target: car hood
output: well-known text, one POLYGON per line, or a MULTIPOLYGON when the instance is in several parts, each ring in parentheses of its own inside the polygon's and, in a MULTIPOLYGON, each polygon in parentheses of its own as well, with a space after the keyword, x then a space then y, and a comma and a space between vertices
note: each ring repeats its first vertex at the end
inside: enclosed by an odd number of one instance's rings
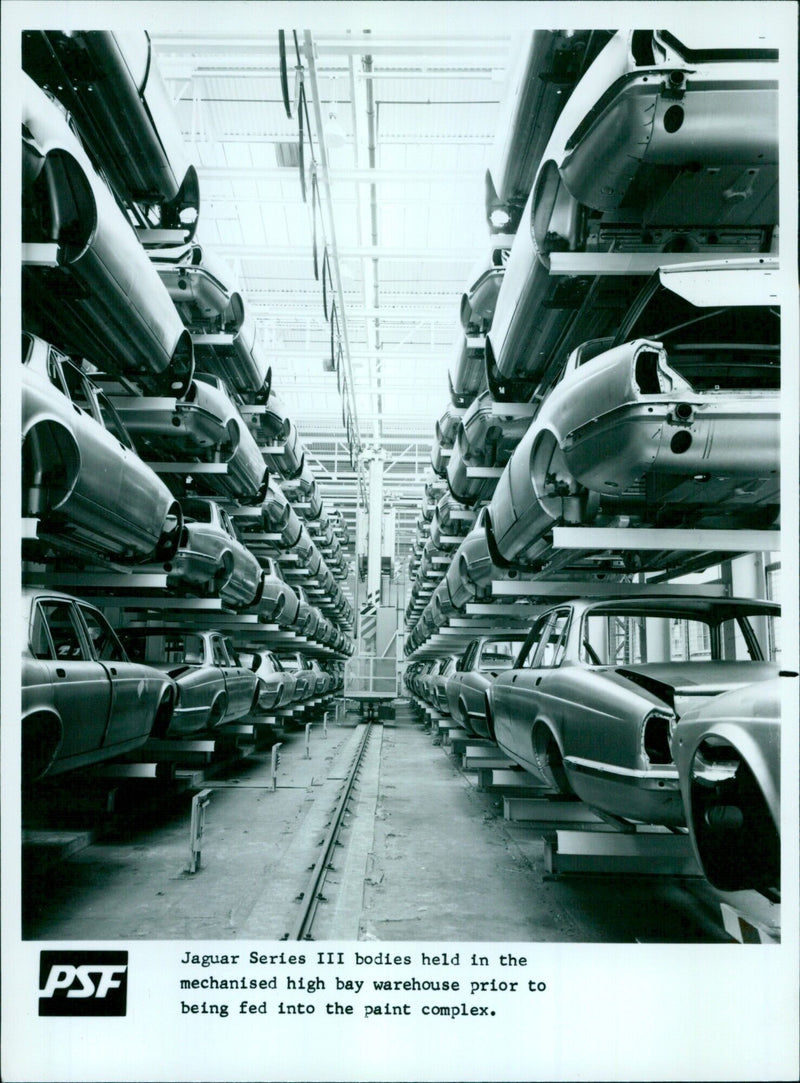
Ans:
POLYGON ((741 661, 737 662, 689 662, 645 663, 616 667, 612 672, 627 681, 648 691, 674 709, 679 717, 686 711, 710 698, 740 687, 776 676, 779 668, 772 663, 764 662, 741 661))

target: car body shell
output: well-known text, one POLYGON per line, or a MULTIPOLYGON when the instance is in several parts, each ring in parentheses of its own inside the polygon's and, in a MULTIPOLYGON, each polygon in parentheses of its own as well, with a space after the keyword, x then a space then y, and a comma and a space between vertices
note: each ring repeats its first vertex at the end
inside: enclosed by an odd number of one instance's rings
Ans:
POLYGON ((503 100, 497 126, 497 135, 486 174, 486 218, 490 229, 515 232, 543 152, 557 119, 580 77, 608 39, 610 31, 588 31, 538 30, 531 33, 526 43, 518 50, 516 62, 508 76, 508 91, 503 100))
POLYGON ((580 364, 580 350, 570 357, 564 376, 548 396, 518 446, 496 488, 488 513, 493 541, 504 560, 530 563, 547 549, 543 539, 554 523, 588 524, 597 520, 600 513, 634 515, 639 525, 750 526, 753 515, 763 514, 767 526, 777 513, 780 478, 779 430, 780 416, 778 391, 769 388, 695 391, 670 364, 662 343, 637 340, 606 350, 580 364))
POLYGON ((430 678, 427 688, 427 697, 432 706, 439 712, 443 714, 450 714, 447 693, 447 682, 454 672, 458 659, 457 655, 449 655, 442 659, 438 671, 430 678))
POLYGON ((265 459, 272 473, 286 480, 290 480, 297 477, 302 473, 305 462, 305 452, 294 421, 288 415, 286 406, 275 392, 271 391, 259 413, 253 420, 259 426, 261 438, 271 445, 276 445, 281 449, 264 453, 265 459))
POLYGON ((435 428, 435 437, 431 450, 431 464, 435 473, 441 478, 445 478, 447 473, 447 461, 454 442, 463 411, 449 403, 436 423, 435 428))
POLYGON ((261 557, 260 561, 262 568, 261 587, 258 605, 260 619, 269 623, 274 622, 283 627, 293 627, 299 618, 300 599, 291 585, 286 582, 278 562, 272 558, 261 557))
POLYGON ((317 520, 322 513, 323 506, 315 478, 310 466, 304 459, 301 471, 290 480, 284 481, 282 487, 296 509, 305 520, 317 520))
POLYGON ((170 590, 185 590, 220 597, 225 605, 236 609, 253 605, 260 593, 261 567, 258 560, 240 540, 228 513, 212 499, 192 498, 184 501, 184 526, 178 551, 168 564, 167 585, 170 590))
POLYGON ((287 497, 275 479, 270 477, 264 499, 261 507, 264 530, 280 535, 275 544, 282 549, 292 549, 297 542, 304 528, 287 497))
POLYGON ((82 140, 123 203, 153 207, 158 211, 156 223, 164 229, 180 230, 188 241, 196 228, 199 209, 199 187, 196 170, 189 161, 173 102, 163 80, 147 32, 70 31, 29 31, 23 32, 22 67, 40 84, 56 95, 73 115, 82 140))
POLYGON ((170 722, 178 696, 175 682, 168 676, 144 664, 131 661, 111 627, 95 606, 62 593, 43 590, 24 590, 22 597, 23 630, 21 739, 23 780, 32 780, 95 764, 141 747, 155 730, 161 736, 170 722))
POLYGON ((23 303, 28 328, 68 352, 88 359, 99 368, 134 380, 149 394, 183 394, 189 386, 194 365, 192 340, 128 221, 92 165, 61 110, 33 81, 23 74, 23 242, 55 245, 55 265, 43 261, 23 265, 23 303))
POLYGON ((486 347, 488 386, 500 393, 514 378, 528 381, 529 391, 545 371, 579 301, 589 294, 591 276, 550 277, 550 255, 565 251, 649 251, 770 252, 777 215, 777 107, 776 52, 748 49, 707 51, 700 61, 665 31, 619 32, 608 42, 572 92, 546 146, 511 250, 486 347))
POLYGON ((296 681, 296 687, 298 700, 303 702, 313 697, 316 684, 316 677, 311 668, 310 660, 300 651, 287 653, 281 653, 277 655, 284 670, 294 673, 296 681))
MULTIPOLYGON (((669 749, 669 732, 687 709, 722 693, 776 675, 777 667, 764 661, 749 619, 778 615, 779 607, 773 603, 745 599, 654 596, 603 601, 574 601, 547 609, 537 620, 513 669, 500 674, 487 691, 487 720, 499 746, 522 767, 563 792, 572 792, 604 813, 630 820, 676 826, 685 823, 677 771, 669 749), (709 627, 710 661, 656 661, 602 664, 614 654, 609 642, 600 643, 597 622, 590 627, 586 620, 613 616, 616 620, 639 621, 654 617, 664 621, 697 621, 709 627), (728 633, 719 630, 725 621, 736 621, 751 656, 720 660, 717 654, 728 633)), ((670 653, 655 635, 643 656, 670 653)))
POLYGON ((223 380, 209 382, 209 377, 201 373, 193 380, 186 397, 180 399, 114 396, 112 400, 133 436, 143 456, 154 461, 174 460, 189 456, 201 462, 224 463, 226 468, 223 473, 203 473, 199 471, 194 475, 194 484, 206 491, 248 503, 262 503, 268 480, 264 458, 236 403, 232 399, 223 380))
POLYGON ((524 641, 524 636, 506 633, 481 637, 468 645, 446 682, 446 697, 450 716, 472 734, 490 740, 491 736, 486 719, 486 690, 502 670, 510 669, 524 641), (491 650, 498 643, 508 644, 506 650, 513 648, 512 655, 491 650))
POLYGON ((477 396, 462 417, 447 466, 447 481, 450 492, 460 503, 470 506, 480 499, 485 499, 492 495, 497 479, 469 476, 468 467, 504 467, 529 425, 529 418, 503 419, 493 413, 494 399, 489 391, 485 390, 477 396))
POLYGON ((329 695, 331 691, 333 682, 329 674, 323 670, 316 659, 311 659, 310 662, 311 669, 315 676, 315 681, 313 693, 315 698, 319 698, 329 695))
POLYGON ((672 737, 672 749, 680 780, 687 822, 699 865, 712 884, 722 891, 780 888, 780 768, 782 687, 788 683, 786 676, 756 683, 719 696, 682 716, 672 737))
POLYGON ((258 681, 258 712, 268 714, 275 710, 287 708, 294 699, 296 683, 293 675, 284 672, 279 661, 270 650, 258 650, 252 654, 239 651, 240 660, 254 672, 258 681))
POLYGON ((220 726, 247 716, 256 705, 258 694, 258 681, 255 673, 241 664, 230 639, 217 631, 155 628, 128 629, 122 632, 121 637, 130 654, 147 660, 149 664, 171 676, 179 687, 179 704, 174 712, 166 736, 182 737, 213 730, 220 726))
POLYGON ((165 484, 138 455, 122 423, 105 396, 84 372, 52 346, 35 336, 23 334, 22 414, 23 466, 22 472, 23 514, 35 517, 54 545, 91 557, 99 555, 121 561, 137 561, 149 558, 169 559, 177 548, 182 522, 181 507, 165 484))
POLYGON ((245 321, 245 302, 240 292, 234 287, 232 270, 209 249, 196 242, 176 249, 149 251, 150 259, 186 326, 193 332, 237 332, 245 321))

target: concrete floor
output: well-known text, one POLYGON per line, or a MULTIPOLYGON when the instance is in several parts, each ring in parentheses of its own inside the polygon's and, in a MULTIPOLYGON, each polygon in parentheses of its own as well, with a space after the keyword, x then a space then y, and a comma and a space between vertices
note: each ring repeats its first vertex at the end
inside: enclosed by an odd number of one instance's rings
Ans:
MULTIPOLYGON (((481 791, 418 723, 401 714, 395 724, 374 729, 352 800, 314 931, 315 939, 380 940, 611 942, 723 940, 695 902, 671 880, 545 877, 542 837, 529 825, 504 821, 501 798, 481 791)), ((51 863, 33 860, 24 879, 24 937, 35 939, 280 939, 289 933, 312 865, 353 754, 357 734, 354 717, 329 728, 326 741, 317 727, 312 731, 310 760, 305 757, 302 732, 285 736, 277 792, 268 788, 270 752, 258 753, 217 778, 233 786, 215 791, 207 811, 202 866, 195 875, 188 875, 190 794, 155 800, 146 783, 118 815, 110 832, 66 861, 51 863)))

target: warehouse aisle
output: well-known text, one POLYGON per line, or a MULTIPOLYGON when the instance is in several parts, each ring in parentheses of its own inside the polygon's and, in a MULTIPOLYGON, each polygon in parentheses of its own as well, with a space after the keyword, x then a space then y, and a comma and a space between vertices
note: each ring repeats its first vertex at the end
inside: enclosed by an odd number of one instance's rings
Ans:
MULTIPOLYGON (((571 942, 655 940, 680 941, 722 939, 677 882, 627 878, 548 878, 545 874, 542 837, 529 824, 504 821, 501 798, 477 789, 474 776, 463 773, 450 753, 401 708, 395 723, 374 727, 324 889, 313 934, 318 940, 571 942)), ((281 940, 291 927, 355 747, 357 717, 349 716, 339 725, 313 732, 307 757, 303 733, 284 734, 278 791, 268 787, 269 754, 264 752, 239 762, 215 780, 228 786, 215 790, 207 814, 202 866, 196 875, 187 874, 190 796, 186 792, 158 805, 151 801, 116 821, 101 839, 59 864, 36 868, 26 879, 26 937, 38 939, 226 939, 281 940)))

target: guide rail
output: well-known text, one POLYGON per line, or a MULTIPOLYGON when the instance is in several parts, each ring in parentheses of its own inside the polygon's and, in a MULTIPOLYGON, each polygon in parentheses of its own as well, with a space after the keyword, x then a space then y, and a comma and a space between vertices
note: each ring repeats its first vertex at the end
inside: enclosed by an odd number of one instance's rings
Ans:
POLYGON ((373 727, 374 723, 366 722, 342 789, 327 833, 323 839, 321 852, 311 872, 305 889, 301 897, 302 903, 301 910, 286 940, 312 940, 311 930, 319 903, 323 900, 322 889, 327 873, 331 867, 331 858, 337 842, 342 823, 373 727))

